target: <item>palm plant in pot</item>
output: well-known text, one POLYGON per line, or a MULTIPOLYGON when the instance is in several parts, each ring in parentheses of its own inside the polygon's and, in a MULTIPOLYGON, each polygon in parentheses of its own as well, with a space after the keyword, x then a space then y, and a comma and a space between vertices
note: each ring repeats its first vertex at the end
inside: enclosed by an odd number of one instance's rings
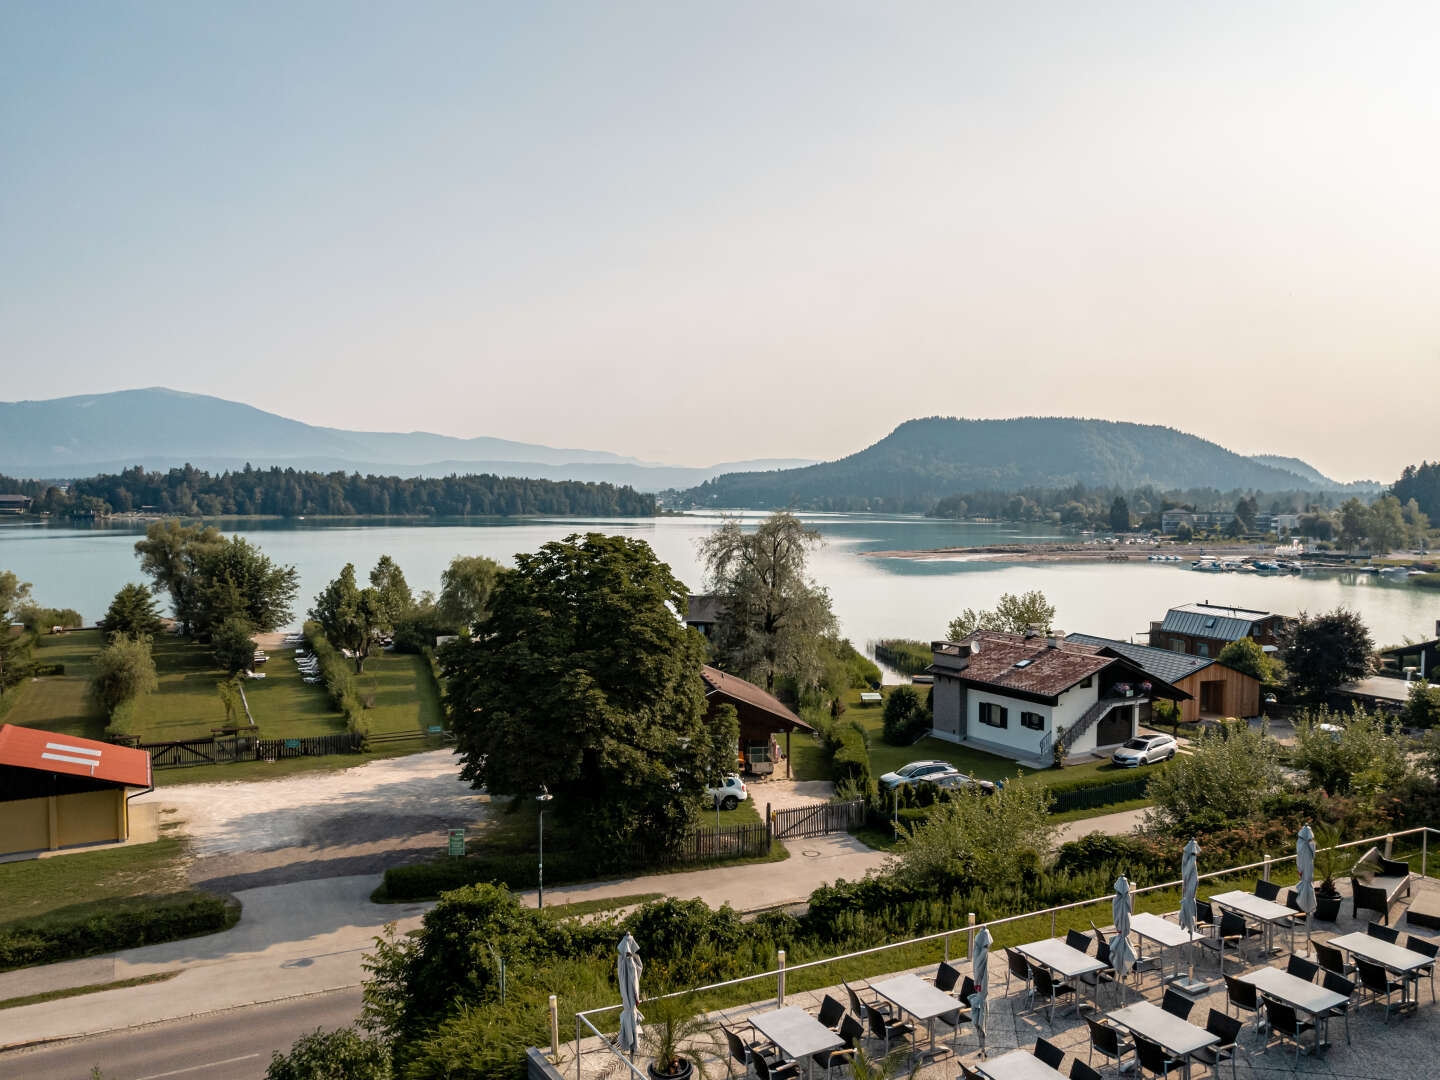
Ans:
POLYGON ((647 1067, 651 1080, 688 1080, 696 1073, 703 1079, 708 1077, 705 1066, 696 1051, 716 1048, 714 1032, 703 1015, 698 1014, 693 994, 684 995, 663 998, 647 1003, 641 1039, 652 1060, 647 1067))
POLYGON ((1316 844, 1315 870, 1318 880, 1315 887, 1316 903, 1315 920, 1333 923, 1338 917, 1341 906, 1341 898, 1336 882, 1336 877, 1344 872, 1344 852, 1339 849, 1340 835, 1336 827, 1327 823, 1311 826, 1316 844))

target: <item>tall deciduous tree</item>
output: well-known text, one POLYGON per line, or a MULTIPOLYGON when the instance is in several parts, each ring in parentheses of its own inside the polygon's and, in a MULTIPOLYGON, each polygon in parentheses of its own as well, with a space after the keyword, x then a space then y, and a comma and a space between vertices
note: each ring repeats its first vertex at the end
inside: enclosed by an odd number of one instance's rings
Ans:
POLYGON ((405 616, 415 606, 415 601, 404 575, 397 563, 387 554, 382 554, 369 575, 370 584, 376 591, 389 623, 393 627, 394 623, 405 616))
POLYGON ((1313 617, 1302 613, 1282 631, 1280 653, 1291 689, 1302 695, 1319 697, 1368 674, 1374 645, 1367 628, 1357 613, 1343 608, 1313 617))
POLYGON ((236 675, 251 668, 254 660, 255 646, 252 635, 253 631, 250 625, 242 616, 231 616, 223 621, 213 632, 211 638, 212 650, 221 668, 231 675, 236 675))
POLYGON ((108 641, 118 634, 153 636, 163 630, 163 622, 156 609, 153 595, 149 589, 142 585, 131 583, 122 587, 114 597, 104 617, 102 624, 105 637, 108 641))
POLYGON ((806 528, 794 515, 782 512, 771 515, 752 532, 745 532, 737 519, 727 519, 720 529, 700 541, 699 551, 708 573, 710 590, 720 599, 720 617, 713 637, 717 666, 774 690, 777 677, 792 679, 799 688, 815 686, 823 673, 825 638, 837 628, 827 591, 807 575, 808 553, 823 542, 818 531, 806 528))
POLYGON ((948 625, 948 635, 951 640, 958 640, 977 630, 1011 633, 1023 633, 1033 625, 1045 633, 1051 629, 1057 610, 1039 589, 1020 594, 1003 593, 993 610, 967 608, 948 625))
POLYGON ((501 576, 491 597, 491 612, 479 639, 449 644, 440 653, 447 679, 446 704, 463 762, 461 777, 493 792, 528 797, 546 786, 575 827, 597 844, 622 844, 637 837, 658 846, 676 842, 692 822, 714 748, 704 722, 703 639, 680 622, 688 592, 644 541, 592 533, 546 544, 537 553, 517 555, 517 568, 501 576))
POLYGON ((353 657, 357 674, 363 672, 364 664, 375 643, 377 634, 389 628, 388 613, 378 590, 373 587, 362 589, 358 587, 353 564, 347 563, 338 577, 328 584, 316 598, 308 616, 321 625, 328 640, 338 648, 349 650, 353 657))
POLYGON ((172 520, 151 524, 144 539, 136 544, 143 571, 170 595, 173 611, 187 633, 205 634, 229 617, 243 617, 256 631, 271 631, 290 620, 299 578, 295 568, 276 565, 256 546, 238 535, 226 538, 212 527, 184 526, 172 520))
POLYGON ((440 595, 438 601, 438 613, 442 622, 456 630, 474 627, 488 618, 490 598, 504 570, 496 561, 484 556, 456 556, 442 574, 440 595))
POLYGON ((186 634, 193 633, 200 616, 200 583, 196 564, 204 551, 217 547, 224 539, 213 526, 184 525, 173 518, 148 525, 145 538, 134 545, 141 562, 141 570, 154 581, 156 591, 164 591, 169 595, 174 615, 186 634))
POLYGON ((12 634, 11 627, 18 610, 29 598, 31 583, 21 582, 13 571, 0 571, 0 695, 17 677, 16 666, 22 650, 27 649, 31 639, 12 634))
POLYGON ((1252 638, 1245 637, 1229 643, 1221 651, 1217 657, 1219 663, 1238 671, 1251 675, 1263 684, 1272 684, 1278 681, 1277 665, 1252 638))
POLYGON ((92 660, 91 693, 106 714, 111 715, 121 704, 156 690, 158 681, 148 638, 119 635, 97 653, 92 660))

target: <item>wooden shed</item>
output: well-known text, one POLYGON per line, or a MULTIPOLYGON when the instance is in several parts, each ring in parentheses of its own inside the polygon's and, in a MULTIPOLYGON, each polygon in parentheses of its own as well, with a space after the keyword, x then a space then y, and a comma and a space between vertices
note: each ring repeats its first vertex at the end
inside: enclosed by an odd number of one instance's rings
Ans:
MULTIPOLYGON (((1252 676, 1221 664, 1213 658, 1132 644, 1124 641, 1083 634, 1070 634, 1066 640, 1098 646, 1113 654, 1129 659, 1152 677, 1164 680, 1190 696, 1179 701, 1181 723, 1193 723, 1203 719, 1246 718, 1260 715, 1261 682, 1252 676)), ((1147 716, 1142 722, 1151 722, 1147 716)))
POLYGON ((737 760, 740 772, 754 776, 768 776, 774 772, 780 735, 784 736, 783 756, 787 779, 792 775, 790 765, 791 733, 797 730, 811 734, 815 730, 772 695, 754 684, 705 664, 701 669, 709 709, 712 714, 719 705, 728 704, 734 706, 738 715, 740 734, 737 760))

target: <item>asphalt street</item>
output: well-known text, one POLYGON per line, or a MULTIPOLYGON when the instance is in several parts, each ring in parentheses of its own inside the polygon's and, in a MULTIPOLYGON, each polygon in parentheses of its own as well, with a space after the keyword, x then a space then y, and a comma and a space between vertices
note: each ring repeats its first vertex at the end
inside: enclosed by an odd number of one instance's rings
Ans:
POLYGON ((354 1022, 361 1008, 361 990, 357 987, 262 1005, 242 1007, 194 1018, 161 1023, 0 1054, 0 1079, 13 1080, 90 1080, 92 1066, 98 1066, 105 1080, 261 1080, 275 1050, 288 1050, 296 1038, 319 1027, 329 1030, 354 1022))

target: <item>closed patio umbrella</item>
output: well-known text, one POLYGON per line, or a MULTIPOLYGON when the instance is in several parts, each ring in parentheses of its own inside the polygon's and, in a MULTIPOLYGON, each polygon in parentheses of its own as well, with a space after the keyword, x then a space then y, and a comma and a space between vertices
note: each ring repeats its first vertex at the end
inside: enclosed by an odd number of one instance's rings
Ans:
POLYGON ((985 1057, 985 1032, 988 988, 988 959, 993 937, 987 927, 981 927, 974 937, 971 955, 972 978, 976 988, 969 1000, 973 1023, 976 1031, 982 1057, 985 1057))
POLYGON ((639 979, 644 966, 638 954, 638 945, 628 932, 618 945, 617 976, 622 1002, 618 1040, 620 1049, 633 1056, 638 1046, 639 1022, 643 1018, 637 1009, 640 996, 639 979))
POLYGON ((1302 827, 1297 836, 1296 853, 1299 881, 1296 893, 1297 903, 1306 916, 1306 939, 1307 953, 1311 952, 1311 923, 1313 914, 1317 907, 1313 880, 1315 864, 1316 842, 1309 823, 1302 827))
POLYGON ((1193 987, 1195 983, 1193 944, 1197 923, 1196 903, 1198 888, 1198 855, 1201 850, 1193 837, 1188 842, 1182 852, 1182 895, 1178 918, 1179 926, 1190 934, 1188 986, 1193 987))
POLYGON ((1122 993, 1126 977, 1134 965, 1135 956, 1129 941, 1132 897, 1129 882, 1122 874, 1117 880, 1114 887, 1115 896, 1112 901, 1112 915, 1115 931, 1110 948, 1111 962, 1122 993))

